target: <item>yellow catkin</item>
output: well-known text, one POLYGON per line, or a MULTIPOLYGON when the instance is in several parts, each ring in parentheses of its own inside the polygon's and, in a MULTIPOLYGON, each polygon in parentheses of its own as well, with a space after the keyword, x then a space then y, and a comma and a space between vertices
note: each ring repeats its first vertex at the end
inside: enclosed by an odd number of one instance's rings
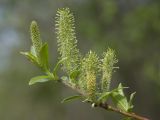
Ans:
POLYGON ((96 96, 95 94, 96 92, 97 87, 96 84, 96 79, 97 75, 96 77, 98 70, 98 66, 99 60, 95 52, 90 51, 83 59, 82 64, 81 72, 80 79, 81 77, 80 82, 81 80, 80 84, 82 87, 86 92, 88 96, 88 99, 91 100, 95 100, 96 96))
POLYGON ((87 92, 90 99, 94 99, 95 98, 96 84, 96 76, 94 72, 89 72, 86 74, 87 84, 87 92))

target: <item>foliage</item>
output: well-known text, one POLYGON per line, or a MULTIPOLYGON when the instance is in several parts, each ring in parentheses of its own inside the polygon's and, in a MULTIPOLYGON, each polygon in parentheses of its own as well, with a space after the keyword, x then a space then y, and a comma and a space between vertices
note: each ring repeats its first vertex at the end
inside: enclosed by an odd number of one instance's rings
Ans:
POLYGON ((61 82, 76 90, 78 89, 80 91, 80 95, 72 96, 63 100, 63 102, 69 101, 75 99, 82 98, 84 101, 93 103, 98 105, 102 103, 107 103, 110 98, 115 105, 115 106, 122 111, 127 112, 131 112, 133 107, 132 100, 134 96, 134 93, 131 94, 129 102, 123 91, 124 88, 120 82, 118 87, 112 90, 109 90, 112 77, 114 71, 115 65, 118 61, 115 54, 114 50, 108 48, 106 52, 103 53, 103 58, 100 59, 96 54, 96 53, 91 51, 84 56, 81 54, 77 48, 77 40, 75 34, 74 19, 73 15, 68 8, 63 8, 58 10, 56 20, 56 31, 58 42, 58 50, 60 55, 59 60, 57 64, 54 68, 53 72, 50 70, 48 62, 48 47, 47 43, 43 43, 41 39, 37 23, 34 21, 32 22, 30 27, 32 44, 31 50, 28 52, 20 52, 24 55, 32 62, 39 67, 44 71, 46 75, 39 76, 35 77, 30 80, 29 85, 31 85, 40 82, 45 82, 50 80, 57 81, 61 82), (60 77, 57 73, 58 69, 62 64, 62 70, 66 73, 60 77), (98 79, 100 76, 101 80, 99 82, 98 79))

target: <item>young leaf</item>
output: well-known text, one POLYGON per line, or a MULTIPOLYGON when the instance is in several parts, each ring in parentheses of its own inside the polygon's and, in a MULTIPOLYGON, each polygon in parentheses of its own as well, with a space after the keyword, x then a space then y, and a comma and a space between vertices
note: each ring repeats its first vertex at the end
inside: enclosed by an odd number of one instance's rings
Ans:
POLYGON ((98 102, 105 101, 107 101, 111 94, 111 92, 104 92, 106 93, 101 93, 103 94, 99 97, 98 102))
POLYGON ((45 43, 42 47, 40 51, 40 63, 45 70, 48 70, 48 44, 45 43))
POLYGON ((129 111, 130 109, 131 111, 134 106, 132 103, 134 97, 136 93, 137 92, 133 92, 130 96, 129 103, 129 111))
POLYGON ((113 93, 112 94, 112 99, 113 101, 119 109, 126 111, 128 111, 128 103, 126 97, 121 95, 122 94, 120 94, 116 92, 115 92, 113 93))
POLYGON ((31 46, 30 51, 32 55, 36 56, 36 52, 34 46, 31 46))
POLYGON ((75 80, 80 73, 80 71, 76 70, 74 71, 70 74, 70 78, 71 80, 75 80))
POLYGON ((120 93, 123 97, 124 96, 123 87, 121 83, 118 85, 118 89, 119 95, 120 93))
POLYGON ((50 80, 50 77, 48 76, 38 76, 33 78, 29 81, 29 85, 32 85, 38 82, 46 82, 50 80))
POLYGON ((121 85, 121 82, 118 87, 118 90, 113 92, 112 92, 111 96, 113 101, 119 109, 123 110, 124 111, 128 111, 129 109, 129 107, 127 99, 124 94, 123 89, 120 89, 124 87, 121 85))
POLYGON ((112 94, 113 92, 113 95, 115 91, 116 92, 120 90, 121 88, 121 90, 125 88, 129 88, 127 87, 121 87, 123 86, 119 87, 115 89, 113 89, 113 90, 109 92, 105 92, 98 95, 99 96, 100 96, 98 100, 98 102, 105 101, 109 100, 108 99, 112 94))
POLYGON ((58 75, 57 77, 57 71, 62 63, 68 58, 64 58, 60 60, 59 60, 54 68, 53 73, 53 74, 57 79, 58 75))
POLYGON ((82 98, 82 96, 80 95, 73 95, 75 96, 71 96, 66 98, 61 101, 61 103, 69 102, 74 100, 82 98))
POLYGON ((68 81, 69 80, 67 76, 63 76, 60 78, 64 81, 68 81))
POLYGON ((26 56, 28 60, 29 60, 33 63, 38 64, 37 56, 36 58, 32 53, 28 52, 19 52, 23 55, 26 56))

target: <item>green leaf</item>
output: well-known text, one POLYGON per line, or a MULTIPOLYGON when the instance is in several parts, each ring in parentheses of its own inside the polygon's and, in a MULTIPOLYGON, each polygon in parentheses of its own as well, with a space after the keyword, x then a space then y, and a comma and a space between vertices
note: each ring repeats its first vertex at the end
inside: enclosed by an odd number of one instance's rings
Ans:
POLYGON ((132 104, 133 99, 136 93, 137 92, 133 92, 130 96, 130 98, 129 103, 132 104))
POLYGON ((29 81, 29 85, 32 85, 39 82, 46 82, 50 80, 50 77, 48 76, 36 76, 38 77, 34 77, 29 81))
POLYGON ((123 88, 122 84, 119 84, 118 89, 117 91, 112 92, 111 96, 113 101, 119 109, 123 110, 124 111, 128 111, 129 109, 129 105, 126 97, 125 96, 122 88, 123 88))
MULTIPOLYGON (((108 99, 112 94, 113 93, 114 95, 114 92, 117 92, 123 89, 127 88, 129 87, 124 87, 120 85, 118 88, 114 89, 111 91, 106 92, 102 93, 101 93, 97 96, 100 96, 98 100, 98 102, 103 102, 108 100, 108 99)), ((121 94, 123 94, 122 92, 121 94)))
POLYGON ((63 76, 60 78, 64 81, 68 81, 69 80, 67 76, 63 76))
POLYGON ((70 74, 70 78, 71 80, 75 80, 80 73, 80 71, 76 70, 74 71, 70 74))
POLYGON ((104 92, 106 93, 102 93, 98 100, 98 102, 104 101, 102 102, 107 101, 111 94, 111 92, 104 92))
POLYGON ((31 46, 30 51, 32 55, 36 56, 36 52, 34 46, 31 46))
POLYGON ((61 101, 61 103, 69 102, 74 100, 82 98, 82 96, 80 95, 73 95, 75 96, 71 96, 66 98, 61 101))
POLYGON ((118 87, 118 93, 123 96, 124 96, 123 87, 121 83, 120 83, 118 87))
POLYGON ((28 60, 29 60, 33 63, 38 64, 38 62, 37 57, 32 54, 33 53, 27 52, 19 52, 23 55, 26 56, 28 60))
POLYGON ((133 92, 130 96, 129 103, 129 110, 131 111, 134 106, 132 102, 133 102, 133 99, 136 93, 137 92, 133 92))
POLYGON ((46 70, 48 70, 48 45, 46 42, 42 47, 40 51, 40 63, 42 67, 46 70))
POLYGON ((60 60, 59 60, 54 68, 53 73, 54 76, 57 77, 57 71, 59 68, 61 64, 62 63, 68 58, 64 58, 60 60))
POLYGON ((112 95, 112 99, 113 101, 119 109, 126 111, 128 111, 128 103, 126 97, 123 96, 116 92, 113 92, 112 95))

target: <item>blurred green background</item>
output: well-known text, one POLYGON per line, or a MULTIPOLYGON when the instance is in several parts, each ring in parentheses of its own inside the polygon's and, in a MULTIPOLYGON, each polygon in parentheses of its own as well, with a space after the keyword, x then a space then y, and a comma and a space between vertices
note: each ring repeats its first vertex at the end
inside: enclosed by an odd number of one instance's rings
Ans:
POLYGON ((119 120, 122 116, 115 113, 105 111, 97 108, 93 109, 87 104, 82 103, 79 101, 66 104, 61 104, 60 101, 65 97, 69 95, 73 95, 75 92, 67 88, 60 84, 55 84, 51 82, 29 86, 28 82, 30 78, 37 75, 41 75, 41 72, 21 55, 20 56, 19 51, 28 51, 31 43, 29 32, 29 28, 31 20, 36 20, 39 24, 42 38, 49 43, 50 57, 50 62, 53 67, 56 62, 58 54, 57 53, 57 46, 54 27, 54 19, 57 9, 63 7, 70 7, 75 16, 76 22, 77 37, 79 41, 78 45, 81 52, 85 54, 89 49, 93 49, 100 55, 108 46, 116 50, 119 61, 118 65, 120 68, 114 75, 112 85, 113 89, 121 81, 125 86, 129 86, 131 88, 126 90, 126 94, 136 91, 136 97, 134 101, 135 106, 134 111, 139 114, 147 116, 153 120, 159 120, 160 112, 160 0, 0 0, 0 120, 119 120))

